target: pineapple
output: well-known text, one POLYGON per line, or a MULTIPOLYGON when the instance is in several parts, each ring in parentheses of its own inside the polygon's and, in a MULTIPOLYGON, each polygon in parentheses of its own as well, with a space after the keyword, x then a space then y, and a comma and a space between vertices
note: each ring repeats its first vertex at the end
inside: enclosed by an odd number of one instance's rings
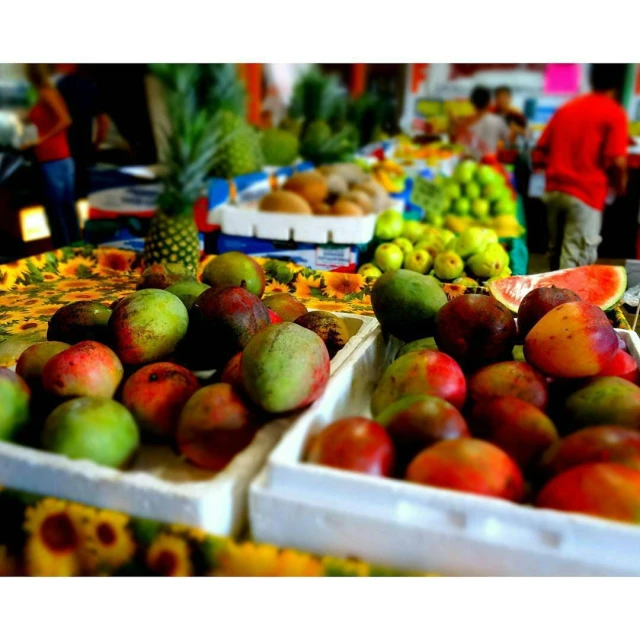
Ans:
POLYGON ((167 113, 171 129, 167 136, 167 145, 163 181, 164 188, 158 199, 157 210, 151 221, 145 244, 143 259, 147 267, 156 264, 176 267, 192 274, 196 272, 200 254, 198 231, 193 214, 193 204, 203 190, 206 179, 225 140, 219 115, 212 112, 210 104, 218 105, 215 100, 205 101, 199 93, 201 73, 200 65, 172 65, 157 65, 153 68, 165 87, 167 113))

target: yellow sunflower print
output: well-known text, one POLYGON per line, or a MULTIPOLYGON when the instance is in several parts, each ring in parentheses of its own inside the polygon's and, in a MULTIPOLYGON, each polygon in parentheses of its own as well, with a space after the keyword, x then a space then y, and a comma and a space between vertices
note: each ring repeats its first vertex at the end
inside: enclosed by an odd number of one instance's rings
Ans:
POLYGON ((105 273, 122 272, 128 272, 136 257, 134 252, 114 248, 110 249, 96 249, 95 255, 97 260, 97 267, 96 272, 100 274, 104 271, 105 273))
POLYGON ((91 271, 96 267, 94 261, 83 256, 77 256, 65 262, 58 263, 57 269, 60 276, 67 278, 78 278, 78 272, 83 267, 91 271))
POLYGON ((63 304, 74 302, 83 301, 93 301, 101 299, 103 296, 98 292, 88 289, 83 291, 73 291, 65 293, 63 297, 63 304))
POLYGON ((24 299, 24 295, 21 294, 0 292, 0 308, 5 307, 14 307, 23 303, 24 299))
POLYGON ((190 558, 190 550, 187 541, 181 537, 170 534, 160 534, 152 543, 148 549, 146 556, 146 563, 150 570, 155 574, 160 576, 181 577, 192 576, 193 570, 190 558))
POLYGON ((231 542, 228 546, 225 553, 220 557, 219 568, 215 570, 213 575, 232 577, 248 577, 252 576, 269 577, 277 575, 279 550, 272 545, 262 544, 257 545, 250 542, 239 543, 231 542))
POLYGON ((86 550, 93 561, 91 564, 95 567, 107 567, 116 569, 130 561, 137 549, 132 535, 128 527, 129 519, 127 515, 105 510, 100 510, 85 525, 84 530, 86 541, 86 550))
POLYGON ((56 287, 56 291, 70 291, 82 289, 91 289, 95 287, 97 283, 93 280, 81 279, 77 279, 69 279, 61 280, 57 283, 56 287))
POLYGON ((169 528, 170 532, 175 534, 184 536, 197 542, 203 542, 207 539, 207 534, 203 529, 195 528, 180 524, 172 524, 169 528))
POLYGON ((25 547, 25 567, 28 574, 34 576, 69 576, 78 575, 81 571, 81 551, 84 540, 82 511, 65 502, 52 498, 46 498, 37 504, 26 509, 24 527, 25 531, 30 534, 25 547))
POLYGON ((0 290, 7 291, 14 289, 17 285, 17 281, 29 274, 29 270, 27 264, 24 262, 17 262, 17 263, 2 265, 0 268, 0 290))
POLYGON ((46 253, 37 254, 29 257, 28 260, 35 268, 41 270, 47 266, 51 261, 51 257, 49 253, 45 252, 46 253))
POLYGON ((60 309, 63 304, 43 304, 30 309, 32 313, 36 316, 45 316, 49 317, 53 316, 58 309, 60 309))
POLYGON ((297 297, 310 297, 311 295, 310 288, 318 289, 321 288, 322 281, 320 276, 313 276, 305 277, 302 273, 298 273, 293 283, 297 297))
POLYGON ((322 292, 327 296, 332 298, 341 299, 350 294, 354 294, 360 292, 365 284, 365 278, 358 274, 336 273, 325 273, 324 276, 325 287, 322 292))
POLYGON ((285 284, 280 283, 276 281, 273 281, 266 284, 265 289, 265 293, 278 293, 282 292, 289 293, 289 286, 285 284))
POLYGON ((279 556, 276 571, 276 575, 284 577, 316 577, 323 575, 323 569, 321 563, 311 555, 292 550, 282 550, 279 556))

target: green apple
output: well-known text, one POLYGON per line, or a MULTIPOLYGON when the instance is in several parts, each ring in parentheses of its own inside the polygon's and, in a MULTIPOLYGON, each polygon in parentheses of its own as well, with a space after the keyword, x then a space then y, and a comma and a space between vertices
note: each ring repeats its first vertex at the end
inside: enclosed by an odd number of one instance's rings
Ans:
POLYGON ((467 287, 476 287, 480 284, 475 280, 471 278, 465 276, 461 276, 453 280, 453 284, 460 285, 467 287))
POLYGON ((393 244, 396 244, 402 251, 405 255, 413 251, 413 245, 411 241, 404 237, 398 237, 393 240, 393 244))
POLYGON ((462 194, 460 185, 452 181, 447 183, 444 187, 443 192, 445 199, 447 199, 451 202, 456 200, 460 198, 462 194))
POLYGON ((481 194, 481 186, 476 182, 470 182, 465 185, 465 190, 464 188, 465 195, 468 199, 472 201, 480 198, 481 194))
POLYGON ((462 216, 466 216, 469 214, 471 205, 469 200, 465 198, 460 198, 454 202, 454 211, 457 215, 462 216))
POLYGON ((464 160, 455 167, 453 174, 453 178, 459 183, 466 184, 472 181, 475 175, 477 167, 477 163, 471 160, 464 160))
POLYGON ((405 256, 404 265, 403 265, 405 269, 422 274, 426 274, 433 264, 433 257, 425 250, 415 250, 405 256))
POLYGON ((474 200, 471 205, 471 213, 474 217, 479 219, 483 219, 488 217, 490 213, 490 204, 488 200, 479 198, 474 200))
POLYGON ((394 210, 387 210, 379 215, 376 222, 375 231, 376 238, 383 240, 392 240, 401 235, 404 225, 404 219, 402 213, 394 210))
POLYGON ((359 268, 357 273, 362 276, 366 278, 376 278, 381 277, 382 273, 379 268, 372 263, 366 263, 359 268))
POLYGON ((491 202, 494 202, 501 199, 505 193, 505 188, 504 184, 500 184, 497 180, 486 185, 483 189, 482 193, 483 197, 491 202))
POLYGON ((445 247, 446 248, 449 243, 456 238, 455 234, 451 231, 447 229, 441 229, 440 232, 440 236, 445 247))
POLYGON ((509 196, 502 198, 494 204, 493 211, 493 215, 516 215, 517 211, 517 206, 516 201, 509 196))
POLYGON ((464 270, 464 263, 461 257, 452 251, 445 251, 438 254, 434 261, 434 269, 436 277, 441 280, 452 280, 459 277, 464 270))
POLYGON ((425 219, 431 226, 440 228, 444 223, 444 216, 441 214, 433 212, 427 212, 425 215, 425 219))
POLYGON ((489 184, 497 181, 497 179, 501 177, 499 173, 489 165, 480 165, 477 170, 476 174, 475 179, 481 186, 485 186, 489 184))
POLYGON ((424 229, 424 225, 420 222, 416 220, 406 220, 403 225, 402 233, 402 237, 408 239, 411 243, 415 243, 422 234, 424 229))
POLYGON ((400 269, 402 266, 404 259, 404 254, 400 248, 396 244, 390 243, 383 243, 375 250, 374 259, 375 265, 383 272, 400 269))

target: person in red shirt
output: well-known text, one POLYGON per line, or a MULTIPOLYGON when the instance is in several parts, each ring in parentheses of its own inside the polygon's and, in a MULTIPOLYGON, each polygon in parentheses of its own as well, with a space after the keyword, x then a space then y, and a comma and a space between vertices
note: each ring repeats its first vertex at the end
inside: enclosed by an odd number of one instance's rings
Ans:
POLYGON ((626 164, 628 136, 628 125, 625 111, 615 100, 616 88, 620 86, 624 65, 592 65, 591 76, 592 92, 575 98, 560 108, 550 120, 533 153, 534 169, 543 169, 546 175, 545 200, 547 206, 549 229, 549 256, 551 269, 566 268, 596 263, 598 255, 598 246, 601 241, 602 214, 610 188, 616 196, 624 193, 627 179, 626 164))
POLYGON ((46 66, 42 64, 28 64, 26 75, 38 93, 38 99, 29 113, 29 120, 37 127, 38 137, 34 142, 24 145, 23 149, 32 148, 41 170, 44 186, 45 208, 54 248, 67 246, 82 239, 75 206, 74 162, 71 156, 67 136, 67 131, 72 122, 64 100, 51 81, 46 66))

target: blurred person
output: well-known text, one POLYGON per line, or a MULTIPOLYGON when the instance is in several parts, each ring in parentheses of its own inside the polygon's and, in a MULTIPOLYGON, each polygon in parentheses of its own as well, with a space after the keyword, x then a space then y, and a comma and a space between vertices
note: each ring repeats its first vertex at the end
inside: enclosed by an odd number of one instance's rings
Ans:
POLYGON ((494 90, 494 102, 491 108, 491 112, 504 118, 510 130, 511 140, 514 141, 519 136, 525 135, 527 126, 525 117, 519 110, 512 106, 512 93, 510 87, 505 85, 501 85, 494 90))
POLYGON ((491 93, 485 86, 476 86, 471 93, 470 100, 474 108, 474 114, 462 120, 454 121, 454 130, 453 134, 456 141, 466 145, 470 154, 479 160, 485 156, 495 155, 500 145, 509 141, 510 135, 509 127, 503 118, 491 112, 491 93))
POLYGON ((51 238, 54 248, 66 246, 81 240, 81 235, 75 205, 74 182, 74 163, 70 153, 67 135, 71 120, 64 101, 52 82, 46 64, 27 64, 27 77, 37 92, 37 101, 28 113, 28 120, 37 127, 38 139, 23 146, 23 150, 32 148, 40 168, 43 181, 46 213, 51 233, 51 238))
POLYGON ((596 263, 598 255, 598 247, 601 241, 602 215, 609 193, 621 195, 626 191, 627 174, 628 125, 625 111, 616 100, 616 89, 621 83, 624 65, 601 64, 592 66, 591 73, 592 92, 577 97, 565 104, 555 113, 543 133, 532 155, 534 170, 545 170, 546 182, 544 200, 547 205, 549 236, 548 250, 551 269, 566 268, 596 263))
POLYGON ((109 121, 100 104, 98 88, 93 81, 80 73, 77 64, 57 64, 56 69, 60 75, 56 80, 56 87, 64 99, 72 121, 67 133, 70 151, 75 164, 75 191, 77 199, 87 198, 89 187, 89 169, 101 144, 105 141, 109 125, 109 121), (94 121, 96 125, 94 137, 94 121))

